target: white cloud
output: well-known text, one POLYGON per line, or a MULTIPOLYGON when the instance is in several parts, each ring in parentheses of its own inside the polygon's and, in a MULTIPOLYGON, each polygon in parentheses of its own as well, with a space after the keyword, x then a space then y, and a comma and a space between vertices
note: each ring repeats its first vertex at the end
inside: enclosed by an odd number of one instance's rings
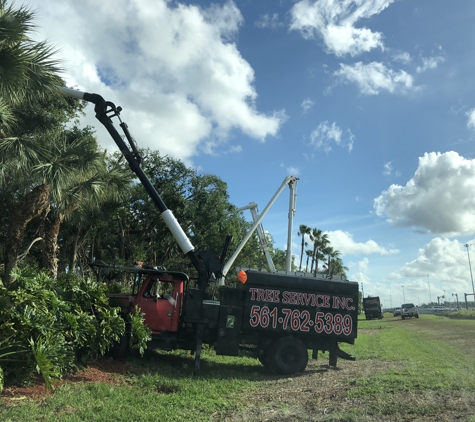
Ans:
POLYGON ((301 171, 300 170, 298 167, 291 166, 286 168, 287 172, 290 175, 296 176, 300 175, 301 171))
POLYGON ((339 250, 343 255, 350 254, 356 255, 357 254, 374 254, 387 255, 399 253, 399 250, 395 249, 388 249, 379 245, 375 241, 370 239, 365 242, 355 242, 352 235, 350 233, 339 230, 335 231, 326 232, 334 249, 339 250))
POLYGON ((399 270, 398 277, 417 277, 421 276, 426 289, 428 289, 428 284, 432 278, 432 293, 434 296, 434 279, 437 279, 437 284, 454 285, 459 289, 464 288, 466 292, 472 291, 470 276, 470 270, 466 248, 457 240, 453 240, 438 237, 433 239, 427 244, 419 250, 417 258, 407 263, 399 270), (427 278, 428 274, 430 278, 428 282, 427 278))
POLYGON ((243 149, 241 145, 233 145, 229 150, 230 153, 235 153, 242 152, 243 149))
POLYGON ((470 129, 475 129, 475 108, 473 109, 472 109, 465 113, 468 118, 467 121, 467 127, 472 128, 470 129))
POLYGON ((331 125, 326 121, 319 124, 319 125, 311 134, 310 144, 316 148, 322 148, 327 153, 332 151, 332 144, 347 148, 350 153, 352 150, 355 137, 349 129, 343 131, 334 121, 331 125))
MULTIPOLYGON (((148 2, 137 0, 105 0, 99 3, 92 0, 74 1, 30 0, 31 7, 36 8, 41 31, 37 37, 48 39, 59 47, 65 69, 67 82, 89 92, 95 92, 123 107, 122 117, 126 121, 141 147, 148 147, 187 161, 201 149, 209 150, 227 140, 230 132, 236 129, 253 138, 260 140, 276 135, 282 123, 282 114, 267 115, 258 111, 255 105, 257 93, 254 87, 254 70, 242 57, 233 41, 244 19, 233 1, 205 8, 162 0, 148 2), (67 25, 56 24, 68 21, 67 25)), ((98 129, 98 135, 103 145, 109 147, 111 142, 105 131, 98 129)), ((87 122, 96 127, 100 126, 93 118, 93 113, 89 108, 87 122)))
POLYGON ((276 29, 285 26, 285 24, 284 23, 279 21, 279 17, 278 13, 275 13, 271 15, 269 14, 265 14, 261 16, 260 16, 259 20, 255 22, 255 25, 260 28, 267 28, 276 29))
POLYGON ((370 283, 370 278, 365 274, 361 272, 356 272, 352 274, 350 278, 351 280, 359 283, 360 284, 366 285, 370 283))
POLYGON ((391 175, 393 169, 392 168, 392 161, 385 163, 383 167, 384 167, 383 174, 384 175, 391 175))
POLYGON ((410 63, 412 59, 409 53, 405 52, 404 52, 393 55, 393 59, 394 61, 398 61, 403 63, 406 64, 410 63))
POLYGON ((417 67, 416 69, 417 73, 421 73, 427 70, 431 69, 435 69, 439 64, 444 62, 445 61, 445 57, 441 56, 436 56, 432 57, 422 58, 422 65, 417 67))
POLYGON ((378 14, 395 0, 319 0, 315 1, 300 0, 291 8, 291 23, 290 30, 299 30, 306 39, 321 37, 328 51, 338 56, 350 55, 355 56, 376 48, 384 49, 382 33, 374 32, 367 28, 358 28, 354 25, 361 19, 366 19, 378 14))
POLYGON ((301 107, 303 110, 303 112, 304 114, 308 112, 308 111, 315 103, 311 100, 307 98, 302 102, 301 107))
POLYGON ((432 233, 450 236, 475 233, 475 160, 467 160, 454 151, 443 153, 425 153, 423 157, 419 157, 419 166, 411 180, 404 186, 393 184, 378 197, 374 201, 374 207, 378 216, 387 216, 387 221, 393 225, 422 227, 432 233))
POLYGON ((361 61, 353 65, 340 64, 340 69, 333 74, 339 77, 345 82, 356 83, 359 87, 362 93, 368 95, 378 95, 380 91, 385 90, 391 93, 405 93, 411 89, 415 89, 413 82, 413 77, 403 70, 396 72, 388 68, 381 63, 375 62, 364 65, 361 61))

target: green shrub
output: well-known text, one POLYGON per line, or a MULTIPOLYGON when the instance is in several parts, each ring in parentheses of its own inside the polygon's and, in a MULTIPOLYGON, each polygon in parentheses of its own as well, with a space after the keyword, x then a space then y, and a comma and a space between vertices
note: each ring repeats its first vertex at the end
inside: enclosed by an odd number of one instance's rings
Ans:
POLYGON ((8 354, 2 361, 4 375, 20 379, 36 370, 42 375, 48 388, 52 388, 52 380, 66 373, 75 372, 86 365, 88 361, 99 353, 103 353, 125 333, 125 323, 118 308, 110 307, 104 288, 97 283, 77 277, 67 277, 54 281, 44 274, 26 268, 15 271, 16 282, 7 289, 0 285, 0 359, 2 345, 8 354), (15 344, 17 349, 10 347, 15 344))

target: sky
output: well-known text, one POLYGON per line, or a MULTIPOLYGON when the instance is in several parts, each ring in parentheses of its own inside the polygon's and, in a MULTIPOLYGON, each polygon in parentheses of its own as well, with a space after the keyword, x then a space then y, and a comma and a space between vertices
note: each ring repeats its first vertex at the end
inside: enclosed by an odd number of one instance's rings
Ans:
MULTIPOLYGON (((139 145, 173 156, 202 173, 215 174, 227 183, 231 202, 238 207, 256 202, 261 212, 288 175, 298 176, 296 209, 291 249, 299 262, 301 238, 296 235, 301 224, 327 232, 333 247, 341 252, 349 280, 358 281, 365 296, 380 296, 385 307, 395 307, 404 302, 425 303, 464 300, 464 293, 472 293, 471 259, 475 260, 475 35, 475 2, 469 0, 286 0, 183 1, 149 0, 30 0, 24 3, 36 11, 36 38, 55 44, 68 86, 96 93, 124 108, 121 115, 139 145)), ((286 188, 262 221, 265 229, 274 237, 276 247, 286 249, 289 197, 286 188)), ((89 107, 82 123, 94 126, 102 147, 112 151, 114 144, 89 107)))

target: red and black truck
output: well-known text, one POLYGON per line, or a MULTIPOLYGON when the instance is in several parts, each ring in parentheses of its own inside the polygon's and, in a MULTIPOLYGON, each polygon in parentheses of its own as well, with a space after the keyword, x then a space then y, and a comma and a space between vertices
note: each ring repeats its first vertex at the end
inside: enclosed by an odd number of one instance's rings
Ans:
POLYGON ((345 280, 340 277, 328 278, 324 276, 291 272, 268 272, 251 269, 241 269, 236 278, 224 286, 218 286, 217 280, 223 277, 226 253, 231 239, 227 237, 220 255, 212 251, 196 251, 185 233, 141 168, 141 156, 125 123, 120 120, 121 108, 97 95, 64 88, 59 88, 64 95, 95 103, 96 117, 105 127, 158 208, 164 221, 182 250, 196 270, 198 275, 193 281, 184 273, 144 267, 119 267, 96 264, 92 265, 98 276, 112 278, 116 272, 132 272, 134 280, 131 293, 111 295, 110 299, 121 307, 125 318, 138 306, 145 315, 145 323, 152 331, 151 347, 167 350, 181 349, 195 351, 195 375, 199 372, 202 343, 212 345, 218 355, 237 356, 243 349, 257 357, 265 367, 282 374, 290 374, 305 370, 311 349, 315 359, 318 351, 329 352, 329 365, 336 366, 338 357, 350 360, 355 359, 339 348, 339 343, 353 344, 357 336, 358 304, 358 283, 345 280), (112 120, 113 116, 118 118, 128 144, 115 128, 112 120))

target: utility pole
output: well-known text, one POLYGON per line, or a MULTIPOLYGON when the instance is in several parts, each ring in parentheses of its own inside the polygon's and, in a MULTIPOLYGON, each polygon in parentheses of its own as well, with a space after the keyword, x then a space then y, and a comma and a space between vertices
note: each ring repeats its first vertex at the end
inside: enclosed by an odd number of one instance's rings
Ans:
POLYGON ((474 285, 472 272, 470 258, 469 251, 469 247, 472 245, 467 243, 467 244, 464 245, 467 249, 468 258, 470 271, 471 277, 472 289, 474 297, 475 300, 475 290, 474 285))
POLYGON ((428 281, 429 294, 430 300, 430 304, 432 303, 431 294, 430 286, 429 275, 427 275, 428 281))
POLYGON ((403 303, 406 303, 405 298, 404 285, 402 285, 403 295, 403 303))
POLYGON ((456 293, 454 294, 453 292, 452 295, 453 297, 455 294, 456 298, 457 306, 457 311, 459 308, 458 294, 456 293))

